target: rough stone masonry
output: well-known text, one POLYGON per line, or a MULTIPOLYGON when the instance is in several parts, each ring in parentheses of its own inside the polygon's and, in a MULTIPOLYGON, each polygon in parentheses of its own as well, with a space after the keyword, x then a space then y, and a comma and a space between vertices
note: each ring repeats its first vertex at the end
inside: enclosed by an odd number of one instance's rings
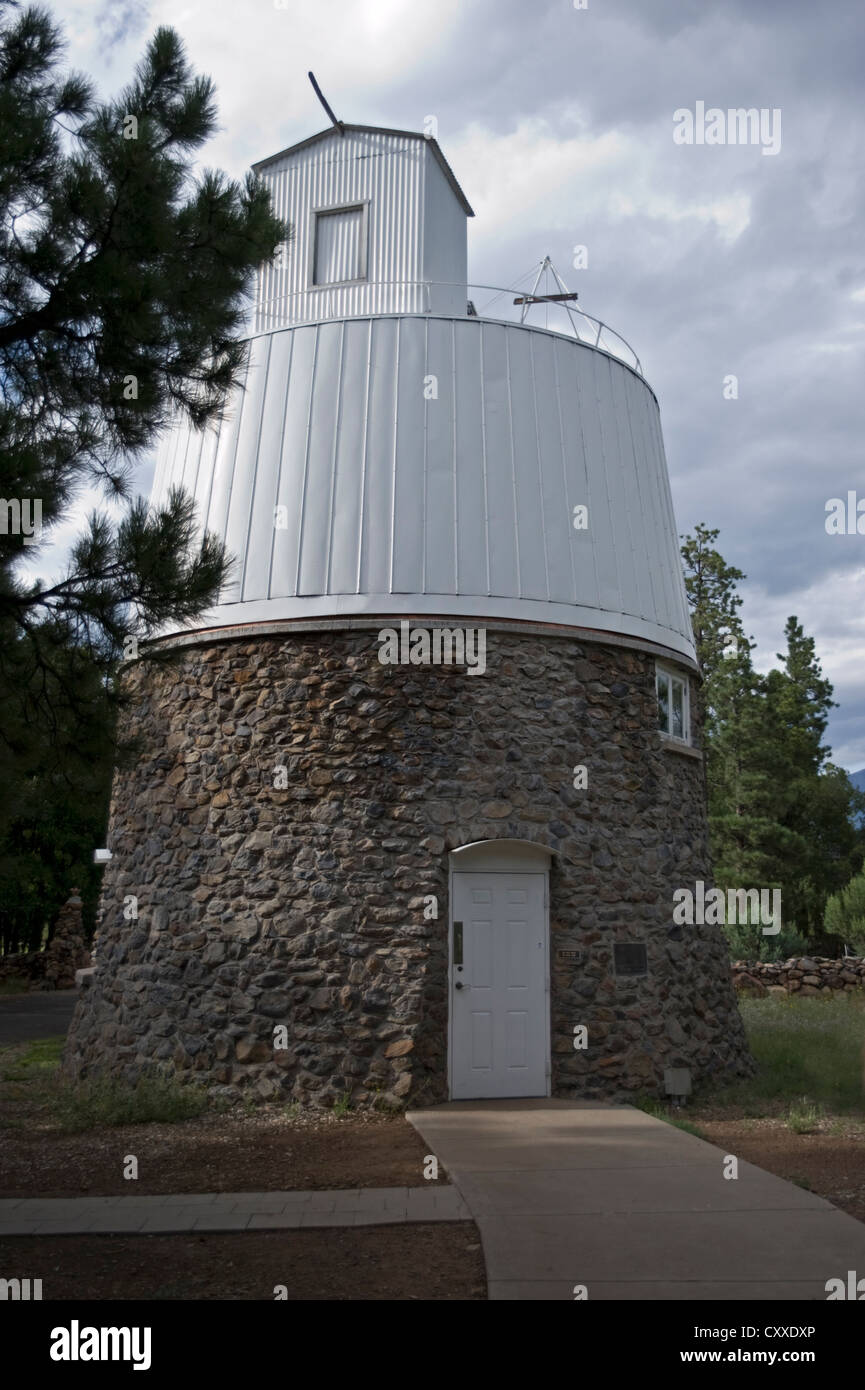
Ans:
POLYGON ((616 1098, 661 1091, 665 1066, 690 1066, 695 1078, 748 1073, 750 1063, 720 928, 672 926, 672 890, 709 878, 703 762, 666 746, 657 729, 654 655, 645 651, 500 626, 487 632, 487 669, 482 678, 456 666, 383 666, 372 627, 182 646, 166 667, 144 662, 128 667, 129 725, 138 737, 138 760, 115 776, 96 972, 82 993, 67 1044, 67 1068, 76 1075, 106 1072, 132 1080, 159 1063, 232 1098, 247 1093, 327 1105, 348 1091, 355 1104, 436 1102, 447 1098, 448 850, 496 836, 530 840, 555 850, 550 878, 552 1077, 553 1095, 616 1098), (646 975, 616 976, 613 947, 618 943, 646 945, 646 975), (588 768, 588 788, 573 788, 576 764, 588 768), (574 1050, 576 1025, 588 1028, 588 1047, 574 1050), (285 1026, 288 1047, 273 1048, 277 1026, 285 1026), (437 898, 437 917, 424 916, 427 894, 437 898), (557 959, 560 947, 578 951, 578 961, 557 959))

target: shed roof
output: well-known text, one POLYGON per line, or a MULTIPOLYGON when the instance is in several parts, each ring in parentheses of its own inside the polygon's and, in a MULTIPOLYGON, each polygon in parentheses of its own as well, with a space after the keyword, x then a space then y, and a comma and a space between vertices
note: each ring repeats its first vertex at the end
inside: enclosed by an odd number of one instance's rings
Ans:
MULTIPOLYGON (((342 123, 341 128, 347 132, 387 135, 423 141, 430 147, 446 178, 467 216, 473 217, 475 215, 462 190, 452 170, 435 139, 417 132, 387 128, 342 123)), ((339 137, 339 130, 332 125, 324 130, 253 164, 253 169, 259 171, 272 163, 329 137, 339 137)))

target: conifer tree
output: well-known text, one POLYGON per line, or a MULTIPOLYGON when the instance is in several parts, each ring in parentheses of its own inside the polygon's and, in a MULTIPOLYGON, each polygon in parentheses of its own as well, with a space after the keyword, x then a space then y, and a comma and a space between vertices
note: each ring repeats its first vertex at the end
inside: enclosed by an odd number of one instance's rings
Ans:
POLYGON ((291 233, 272 213, 267 190, 252 174, 239 183, 214 170, 193 171, 197 152, 217 128, 213 82, 193 71, 174 30, 156 30, 131 82, 115 100, 99 100, 89 79, 63 70, 63 36, 47 9, 0 0, 0 700, 4 709, 0 726, 0 906, 47 894, 35 818, 49 808, 71 847, 57 859, 59 879, 81 872, 77 835, 106 798, 118 688, 113 676, 129 637, 146 638, 167 622, 193 618, 213 603, 230 563, 219 541, 201 533, 191 499, 177 491, 155 511, 132 494, 131 475, 140 457, 179 410, 201 428, 218 418, 242 369, 247 302, 256 270, 291 233), (97 484, 121 509, 116 517, 97 509, 71 550, 65 574, 51 582, 25 577, 21 560, 33 561, 85 488, 97 484))
MULTIPOLYGON (((704 713, 704 749, 707 780, 710 837, 715 881, 721 888, 781 888, 784 928, 815 941, 821 940, 826 897, 842 888, 862 863, 861 839, 852 817, 863 801, 843 771, 827 761, 830 749, 822 743, 832 705, 832 687, 822 673, 813 638, 807 636, 795 615, 786 621, 787 652, 777 655, 782 666, 764 676, 753 668, 753 644, 744 634, 738 612, 742 601, 735 588, 744 574, 726 563, 715 545, 719 532, 700 524, 682 546, 686 585, 703 675, 700 697, 704 713)), ((767 944, 754 937, 754 950, 767 944)))

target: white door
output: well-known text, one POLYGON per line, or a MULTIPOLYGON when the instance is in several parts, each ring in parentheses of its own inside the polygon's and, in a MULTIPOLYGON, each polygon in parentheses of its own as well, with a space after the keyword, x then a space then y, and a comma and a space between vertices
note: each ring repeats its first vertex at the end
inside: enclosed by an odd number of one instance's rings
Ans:
POLYGON ((547 954, 545 896, 546 875, 542 873, 453 873, 451 928, 451 1096, 456 1099, 547 1095, 548 1026, 546 1000, 547 954))

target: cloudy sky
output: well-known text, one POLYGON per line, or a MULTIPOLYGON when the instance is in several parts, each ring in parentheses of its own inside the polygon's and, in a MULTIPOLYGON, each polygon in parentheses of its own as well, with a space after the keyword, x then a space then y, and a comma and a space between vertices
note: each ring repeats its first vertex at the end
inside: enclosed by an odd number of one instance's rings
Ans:
POLYGON ((719 529, 722 554, 746 573, 744 618, 764 670, 775 661, 787 615, 795 613, 813 635, 839 704, 828 730, 835 761, 851 770, 865 767, 865 536, 826 534, 826 502, 854 490, 865 499, 865 212, 862 173, 865 13, 861 0, 592 0, 578 10, 573 0, 224 0, 95 0, 51 5, 67 30, 70 64, 91 73, 107 96, 126 84, 147 36, 158 24, 172 24, 185 39, 193 64, 217 83, 222 130, 205 152, 205 162, 240 176, 248 165, 327 125, 305 75, 311 67, 339 117, 355 123, 423 130, 425 118, 435 116, 441 145, 477 214, 469 224, 469 279, 504 285, 549 254, 584 306, 632 342, 660 399, 677 519, 683 533, 700 520, 719 529), (761 144, 680 144, 674 140, 674 112, 700 103, 724 111, 745 106, 780 114, 780 151, 765 155, 761 144), (586 269, 571 265, 577 244, 589 248, 586 269), (725 377, 738 379, 738 399, 724 399, 725 377))

